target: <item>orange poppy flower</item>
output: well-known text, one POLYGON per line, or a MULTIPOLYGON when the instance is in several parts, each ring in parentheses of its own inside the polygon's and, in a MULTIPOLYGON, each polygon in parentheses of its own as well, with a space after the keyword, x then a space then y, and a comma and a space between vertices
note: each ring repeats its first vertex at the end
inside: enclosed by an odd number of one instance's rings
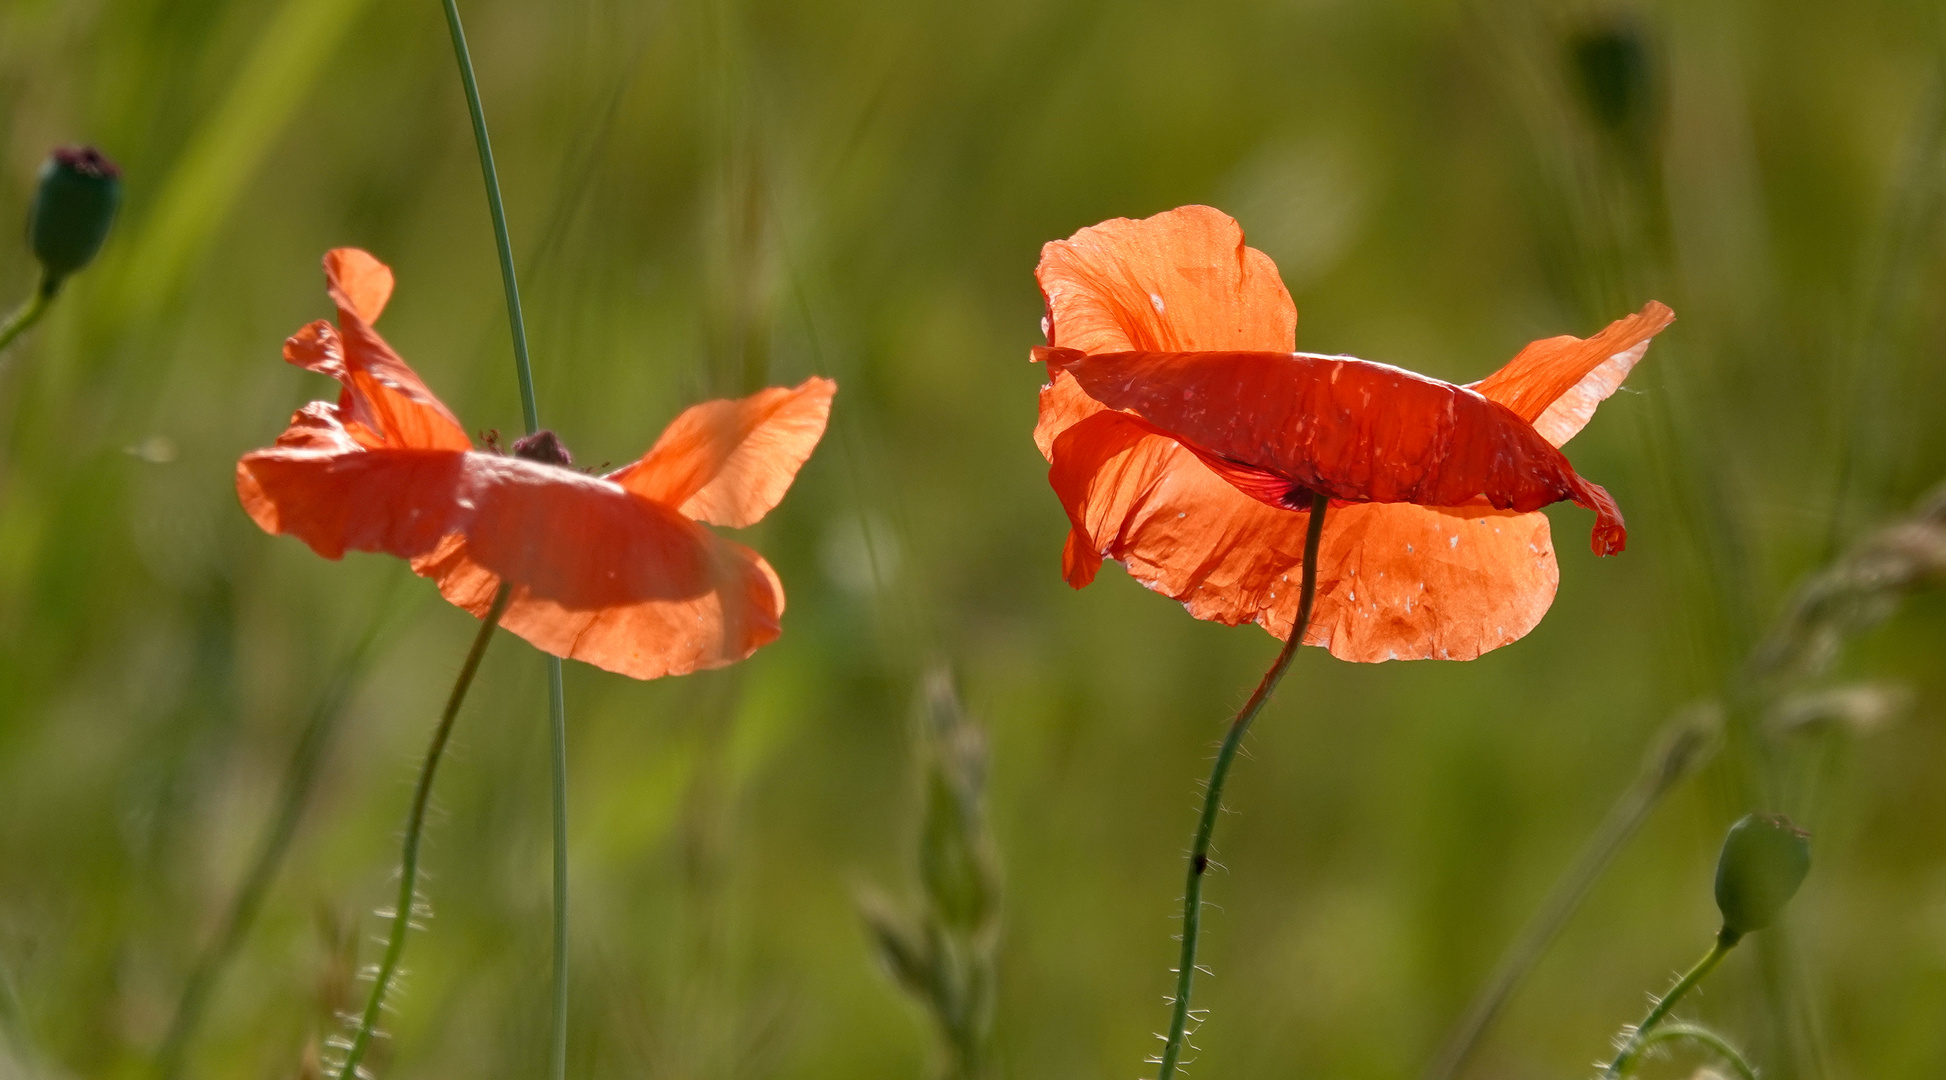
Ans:
POLYGON ((1047 307, 1044 346, 1033 353, 1050 368, 1035 435, 1071 523, 1063 570, 1074 588, 1089 584, 1103 559, 1119 560, 1139 582, 1183 602, 1193 616, 1234 625, 1254 621, 1284 639, 1295 619, 1309 501, 1318 492, 1333 499, 1321 545, 1316 605, 1305 641, 1352 661, 1425 658, 1469 659, 1518 639, 1539 623, 1559 582, 1544 506, 1567 498, 1595 510, 1594 551, 1620 552, 1627 536, 1619 510, 1603 489, 1579 477, 1557 448, 1587 424, 1599 402, 1611 395, 1674 314, 1654 301, 1587 340, 1561 336, 1532 343, 1496 374, 1463 387, 1355 358, 1294 353, 1297 312, 1270 258, 1246 245, 1236 221, 1209 207, 1187 206, 1143 220, 1114 219, 1045 246, 1036 273, 1047 307))
POLYGON ((339 325, 315 321, 286 342, 285 359, 343 384, 337 403, 315 401, 300 409, 274 446, 244 454, 237 467, 237 491, 245 511, 269 534, 295 534, 320 555, 337 560, 348 550, 383 552, 409 559, 414 572, 435 581, 446 600, 483 617, 503 580, 514 585, 501 625, 546 652, 644 680, 720 666, 745 658, 778 635, 785 596, 776 574, 760 554, 715 535, 698 522, 737 528, 753 524, 778 503, 824 431, 836 383, 815 376, 794 389, 770 388, 744 399, 704 402, 681 413, 643 458, 602 477, 578 472, 553 432, 543 431, 515 443, 513 456, 478 451, 452 414, 372 328, 393 290, 392 271, 363 250, 336 249, 323 262, 339 325))

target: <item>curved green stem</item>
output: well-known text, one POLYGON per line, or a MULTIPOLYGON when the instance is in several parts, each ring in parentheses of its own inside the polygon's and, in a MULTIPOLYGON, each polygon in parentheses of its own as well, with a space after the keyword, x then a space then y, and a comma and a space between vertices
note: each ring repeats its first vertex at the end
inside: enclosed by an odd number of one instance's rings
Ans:
POLYGON ((1299 608, 1286 643, 1252 695, 1234 718, 1219 749, 1206 789, 1204 802, 1192 846, 1185 889, 1182 942, 1170 1028, 1159 1066, 1158 1080, 1169 1080, 1176 1072, 1186 1040, 1200 926, 1201 892, 1214 825, 1220 810, 1221 793, 1242 738, 1286 672, 1308 628, 1316 593, 1317 559, 1329 499, 1317 494, 1312 501, 1303 558, 1299 608))
MULTIPOLYGON (((507 309, 526 433, 532 435, 540 429, 540 422, 509 231, 484 111, 456 0, 443 0, 444 10, 467 101, 494 231, 507 309)), ((567 986, 566 734, 562 663, 557 657, 548 658, 549 676, 554 858, 553 863, 553 943, 552 1030, 549 1055, 549 1076, 555 1080, 565 1077, 567 986)))
MULTIPOLYGON (((1642 1053, 1655 1043, 1685 1038, 1701 1043, 1717 1053, 1738 1073, 1742 1080, 1758 1080, 1756 1071, 1734 1046, 1717 1033, 1699 1025, 1676 1023, 1668 1023, 1660 1026, 1653 1032, 1642 1038, 1635 1061, 1639 1061, 1642 1053)), ((1629 1066, 1632 1072, 1634 1061, 1629 1066)))
POLYGON ((419 848, 433 781, 460 707, 511 595, 511 586, 503 583, 498 589, 460 671, 429 746, 416 785, 404 837, 397 896, 388 941, 356 1033, 339 1070, 338 1080, 356 1080, 359 1065, 375 1032, 386 994, 395 975, 412 919, 415 898, 419 848))
POLYGON ((1679 978, 1678 982, 1654 1006, 1604 1073, 1605 1080, 1613 1080, 1626 1074, 1641 1051, 1650 1041, 1649 1037, 1676 1004, 1708 974, 1742 937, 1726 927, 1720 931, 1712 948, 1697 964, 1679 978))
POLYGON ((0 324, 0 352, 4 351, 13 341, 38 321, 48 308, 53 293, 42 285, 36 285, 27 301, 7 317, 6 321, 0 324))

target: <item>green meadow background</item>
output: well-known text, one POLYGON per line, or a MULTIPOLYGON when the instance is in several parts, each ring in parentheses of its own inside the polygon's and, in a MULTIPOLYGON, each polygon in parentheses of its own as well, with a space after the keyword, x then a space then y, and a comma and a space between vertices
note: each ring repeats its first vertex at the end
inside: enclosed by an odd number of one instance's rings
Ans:
MULTIPOLYGON (((1197 1004, 1211 1010, 1191 1077, 1411 1079, 1681 708, 1736 687, 1744 659, 1804 576, 1946 477, 1946 15, 1926 0, 1614 3, 727 0, 464 2, 521 267, 542 415, 586 464, 632 460, 685 404, 825 372, 841 384, 830 432, 780 509, 742 538, 769 556, 790 594, 783 638, 735 669, 645 684, 569 664, 573 1077, 845 1079, 927 1077, 940 1060, 925 1014, 881 970, 855 908, 862 886, 912 899, 921 802, 914 721, 926 672, 944 666, 989 737, 988 814, 1005 881, 994 1075, 1055 1080, 1138 1076, 1164 1023, 1186 839, 1214 739, 1276 650, 1262 631, 1200 623, 1112 569, 1081 593, 1059 579, 1065 521, 1033 444, 1038 246, 1102 219, 1204 201, 1229 211, 1279 264, 1300 309, 1299 345, 1472 380, 1539 336, 1589 333, 1653 297, 1680 318, 1570 451, 1629 513, 1629 552, 1595 560, 1584 510, 1555 507, 1563 584, 1549 617, 1525 640, 1471 663, 1346 664, 1307 650, 1254 732, 1227 795, 1197 1004)), ((124 167, 127 199, 109 245, 0 370, 0 1077, 142 1077, 275 812, 287 764, 309 729, 320 769, 288 854, 185 1052, 189 1077, 303 1077, 375 953, 414 769, 475 624, 388 557, 328 562, 255 528, 235 505, 233 463, 331 386, 280 361, 282 338, 328 310, 317 260, 332 245, 365 246, 398 272, 382 331, 472 429, 518 430, 519 409, 487 211, 443 18, 434 0, 0 0, 0 221, 21 219, 50 145, 93 141, 124 167)), ((1722 830, 1747 809, 1783 809, 1815 831, 1815 870, 1782 929, 1737 952, 1686 1009, 1736 1038, 1775 1080, 1946 1076, 1946 604, 1925 595, 1849 646, 1831 677, 1908 687, 1910 708, 1872 730, 1789 736, 1762 757, 1737 740, 1659 805, 1513 1001, 1470 1076, 1580 1077, 1716 930, 1709 883, 1722 830)), ((434 918, 411 942, 379 1077, 534 1077, 547 1047, 549 832, 543 661, 506 635, 493 644, 440 777, 426 859, 434 918)), ((31 260, 0 243, 0 303, 27 293, 31 260)), ((1704 1059, 1680 1056, 1642 1075, 1688 1078, 1704 1059)))

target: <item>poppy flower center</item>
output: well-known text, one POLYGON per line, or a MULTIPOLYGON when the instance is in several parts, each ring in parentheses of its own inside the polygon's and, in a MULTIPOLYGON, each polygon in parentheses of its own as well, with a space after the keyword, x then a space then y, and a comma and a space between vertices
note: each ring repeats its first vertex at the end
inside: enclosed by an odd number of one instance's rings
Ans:
POLYGON ((564 467, 572 466, 572 455, 556 434, 551 429, 543 429, 513 442, 512 450, 513 456, 532 461, 564 467))

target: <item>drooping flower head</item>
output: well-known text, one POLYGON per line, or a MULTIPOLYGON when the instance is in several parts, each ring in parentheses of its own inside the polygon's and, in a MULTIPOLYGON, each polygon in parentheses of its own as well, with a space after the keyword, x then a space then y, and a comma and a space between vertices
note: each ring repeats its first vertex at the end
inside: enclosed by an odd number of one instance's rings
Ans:
POLYGON ((1348 660, 1474 657, 1524 636, 1546 612, 1559 580, 1544 505, 1567 499, 1596 511, 1592 545, 1599 555, 1621 552, 1627 536, 1619 508, 1602 488, 1579 477, 1559 450, 1620 384, 1673 314, 1656 302, 1585 340, 1563 336, 1534 342, 1488 379, 1462 387, 1361 359, 1294 352, 1297 312, 1269 257, 1246 246, 1236 221, 1209 207, 1187 206, 1143 220, 1114 219, 1045 246, 1036 272, 1048 309, 1042 326, 1049 345, 1033 352, 1049 369, 1035 434, 1071 523, 1063 564, 1070 585, 1088 585, 1103 559, 1119 560, 1139 582, 1183 602, 1193 616, 1234 625, 1253 621, 1286 638, 1296 615, 1307 508, 1318 493, 1332 500, 1320 551, 1318 597, 1306 640, 1348 660))
POLYGON ((836 384, 814 376, 794 389, 770 388, 744 399, 705 402, 682 412, 641 459, 601 477, 576 471, 559 439, 546 430, 516 443, 513 455, 477 450, 452 414, 372 328, 393 290, 391 270, 360 249, 336 249, 323 260, 339 323, 314 322, 286 341, 285 359, 343 384, 337 401, 304 405, 274 446, 245 454, 237 466, 237 491, 244 509, 267 533, 296 535, 320 555, 337 560, 348 550, 387 553, 409 559, 414 572, 435 581, 446 600, 483 617, 503 580, 514 586, 501 625, 546 652, 644 680, 730 664, 777 637, 785 598, 778 576, 761 556, 706 529, 701 523, 740 528, 755 523, 779 502, 824 431, 836 384))

